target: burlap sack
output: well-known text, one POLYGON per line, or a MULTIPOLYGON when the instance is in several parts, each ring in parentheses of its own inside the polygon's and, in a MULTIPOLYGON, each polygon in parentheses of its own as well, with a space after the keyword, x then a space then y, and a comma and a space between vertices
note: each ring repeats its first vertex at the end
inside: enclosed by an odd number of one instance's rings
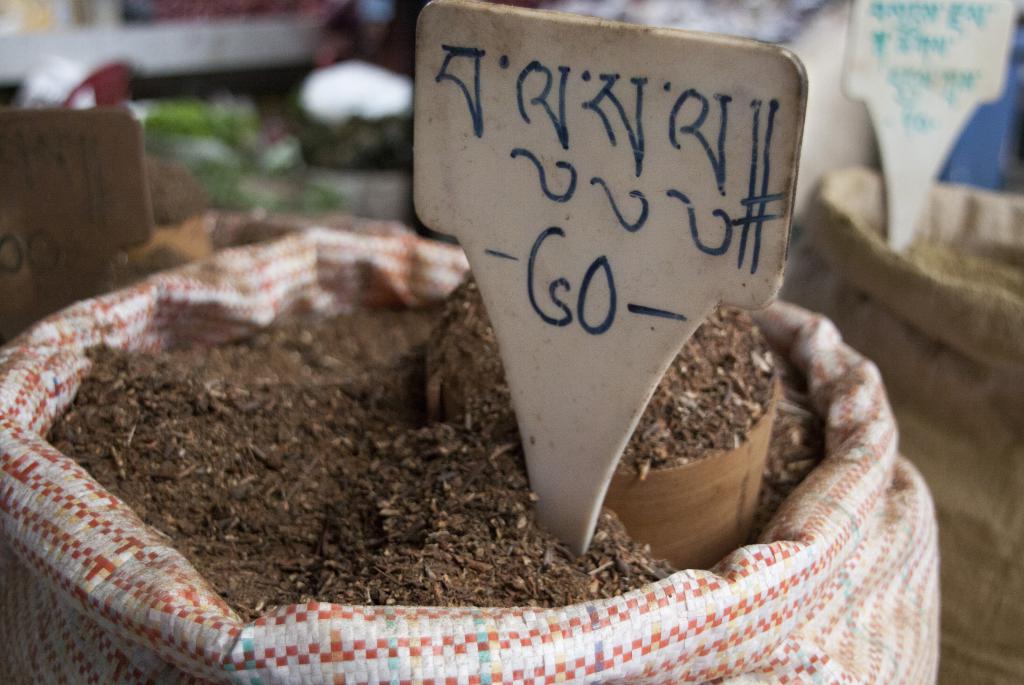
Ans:
POLYGON ((828 175, 822 185, 823 227, 816 235, 822 248, 842 278, 880 303, 923 333, 976 361, 995 364, 1024 362, 1024 196, 979 191, 957 186, 938 186, 920 222, 919 238, 904 255, 890 250, 883 234, 884 210, 881 177, 867 169, 851 169, 828 175))
POLYGON ((1024 198, 943 185, 935 190, 921 230, 926 240, 902 256, 889 251, 882 237, 883 198, 880 176, 865 170, 850 170, 828 176, 822 186, 820 219, 813 227, 814 243, 827 262, 809 252, 798 254, 785 291, 788 297, 827 314, 836 322, 848 343, 878 363, 895 409, 901 433, 900 448, 921 470, 934 494, 940 525, 942 596, 942 653, 940 679, 942 683, 1024 683, 1024 567, 1024 510, 1019 505, 1024 483, 1024 198))
POLYGON ((778 512, 759 543, 738 549, 711 570, 688 570, 619 597, 556 609, 517 609, 343 606, 317 602, 284 607, 244 624, 165 539, 40 436, 71 400, 89 364, 83 350, 97 343, 146 351, 189 342, 215 345, 270 323, 284 311, 298 308, 329 314, 360 304, 413 306, 445 296, 467 268, 462 252, 411 237, 360 236, 314 229, 267 245, 225 251, 212 259, 157 276, 121 292, 80 303, 41 323, 0 351, 0 639, 0 682, 213 682, 238 683, 673 683, 712 680, 751 683, 929 683, 935 676, 937 643, 936 531, 931 500, 918 473, 895 453, 895 427, 877 371, 842 343, 830 322, 783 303, 763 314, 762 324, 775 349, 808 373, 811 397, 827 420, 828 456, 778 512))

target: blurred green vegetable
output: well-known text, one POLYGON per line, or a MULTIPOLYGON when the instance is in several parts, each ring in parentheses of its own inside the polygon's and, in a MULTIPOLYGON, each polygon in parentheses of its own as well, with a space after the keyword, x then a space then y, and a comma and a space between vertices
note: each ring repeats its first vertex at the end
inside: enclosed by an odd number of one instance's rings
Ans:
POLYGON ((209 195, 212 206, 224 209, 244 210, 257 208, 278 212, 320 213, 344 209, 345 201, 341 193, 326 186, 305 182, 303 161, 298 140, 290 136, 279 137, 273 141, 262 141, 259 115, 252 105, 241 102, 207 102, 191 98, 150 102, 144 109, 143 122, 147 151, 155 156, 180 162, 200 180, 209 195))
POLYGON ((260 125, 259 115, 253 106, 238 102, 208 102, 197 99, 169 99, 153 102, 147 110, 144 125, 147 132, 218 139, 234 149, 254 144, 259 139, 260 125))
POLYGON ((353 117, 341 123, 330 125, 315 120, 302 109, 297 92, 291 95, 282 113, 288 123, 289 128, 300 143, 303 158, 312 166, 343 170, 412 170, 412 119, 411 114, 372 119, 353 117))
POLYGON ((302 145, 303 156, 311 165, 336 169, 377 170, 412 169, 412 120, 405 115, 375 120, 370 120, 354 117, 340 124, 329 126, 302 116, 295 121, 296 134, 302 145))

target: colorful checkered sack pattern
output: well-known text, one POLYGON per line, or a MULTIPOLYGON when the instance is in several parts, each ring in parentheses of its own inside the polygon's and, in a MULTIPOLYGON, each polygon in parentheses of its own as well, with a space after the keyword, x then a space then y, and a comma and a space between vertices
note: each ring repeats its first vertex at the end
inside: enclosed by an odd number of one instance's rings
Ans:
POLYGON ((314 229, 267 244, 223 251, 210 260, 161 274, 121 291, 79 303, 39 323, 0 352, 0 682, 109 683, 169 682, 391 684, 681 683, 711 680, 739 683, 925 683, 933 681, 937 662, 937 572, 936 527, 930 496, 917 472, 896 454, 896 430, 876 368, 843 344, 830 322, 787 304, 775 304, 760 320, 774 347, 806 372, 817 409, 827 418, 827 458, 786 502, 763 534, 763 542, 738 549, 711 570, 687 570, 619 597, 556 609, 367 607, 312 603, 281 608, 244 624, 161 534, 145 526, 132 511, 42 438, 90 369, 85 349, 100 344, 144 351, 185 343, 217 344, 267 325, 287 309, 332 314, 360 305, 418 305, 445 297, 467 269, 461 251, 408 235, 373 236, 314 229))

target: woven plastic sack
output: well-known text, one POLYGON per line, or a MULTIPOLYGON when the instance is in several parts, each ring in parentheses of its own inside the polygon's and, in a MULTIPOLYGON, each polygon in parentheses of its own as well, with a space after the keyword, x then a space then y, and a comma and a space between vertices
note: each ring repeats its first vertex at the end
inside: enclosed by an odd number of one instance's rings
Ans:
POLYGON ((342 606, 316 602, 279 608, 250 623, 242 623, 169 542, 40 437, 72 398, 89 365, 84 349, 97 344, 148 351, 185 343, 217 344, 269 324, 286 309, 336 313, 358 304, 411 306, 442 298, 467 268, 461 251, 412 238, 360 236, 314 229, 270 244, 226 251, 208 261, 153 277, 137 286, 78 304, 48 319, 0 351, 0 458, 0 682, 120 682, 329 683, 679 683, 718 679, 739 683, 927 683, 934 678, 937 655, 937 580, 936 531, 931 499, 917 472, 895 452, 896 429, 876 369, 842 344, 832 324, 791 305, 777 304, 762 316, 762 325, 773 345, 808 374, 812 398, 827 420, 828 457, 785 503, 763 534, 764 543, 740 548, 711 570, 686 570, 622 596, 556 609, 419 608, 342 606))
POLYGON ((1019 503, 1024 486, 1024 218, 1024 197, 938 183, 920 225, 923 241, 902 255, 891 252, 883 239, 884 190, 878 173, 854 168, 827 176, 821 190, 822 219, 812 226, 813 244, 796 248, 786 295, 830 316, 850 345, 878 363, 901 428, 900 450, 920 468, 934 496, 941 534, 942 619, 940 683, 950 684, 1018 685, 1024 681, 1024 601, 1024 517, 1019 503))

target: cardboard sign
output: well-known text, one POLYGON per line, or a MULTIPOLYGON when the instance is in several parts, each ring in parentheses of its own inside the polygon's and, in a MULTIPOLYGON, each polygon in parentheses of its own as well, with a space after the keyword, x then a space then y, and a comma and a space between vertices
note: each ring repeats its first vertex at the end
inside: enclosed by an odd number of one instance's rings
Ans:
POLYGON ((414 192, 417 211, 426 225, 457 237, 465 249, 499 341, 542 523, 580 553, 588 546, 607 486, 623 449, 664 370, 693 331, 721 301, 748 308, 767 305, 782 281, 807 85, 800 63, 785 50, 744 40, 607 22, 583 17, 456 0, 440 0, 426 7, 418 23, 414 192))
POLYGON ((997 99, 1002 92, 1014 22, 1014 4, 1008 0, 957 1, 953 0, 928 0, 917 3, 895 0, 859 0, 855 3, 851 24, 844 84, 848 96, 866 101, 879 140, 887 190, 888 238, 892 249, 901 250, 911 243, 934 178, 967 120, 979 104, 997 99))
POLYGON ((152 232, 152 215, 144 170, 141 128, 127 111, 118 109, 89 110, 7 110, 0 113, 0 245, 0 336, 8 339, 39 318, 81 298, 92 296, 108 285, 111 258, 120 248, 146 241, 152 232))

